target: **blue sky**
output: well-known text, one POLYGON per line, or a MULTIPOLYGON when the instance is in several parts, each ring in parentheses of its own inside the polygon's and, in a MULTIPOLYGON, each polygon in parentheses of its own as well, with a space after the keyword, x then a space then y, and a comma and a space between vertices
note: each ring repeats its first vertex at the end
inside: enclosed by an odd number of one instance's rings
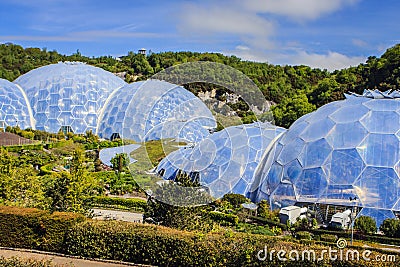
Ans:
POLYGON ((0 0, 0 43, 11 42, 27 47, 39 47, 57 51, 64 54, 71 54, 79 50, 83 55, 92 56, 106 55, 119 56, 143 47, 154 52, 175 51, 219 52, 229 55, 235 55, 243 59, 280 64, 297 65, 301 64, 333 70, 364 62, 369 55, 379 56, 388 48, 400 42, 400 29, 398 19, 400 8, 400 1, 396 0, 221 0, 132 1, 116 0, 111 1, 93 0, 0 0))

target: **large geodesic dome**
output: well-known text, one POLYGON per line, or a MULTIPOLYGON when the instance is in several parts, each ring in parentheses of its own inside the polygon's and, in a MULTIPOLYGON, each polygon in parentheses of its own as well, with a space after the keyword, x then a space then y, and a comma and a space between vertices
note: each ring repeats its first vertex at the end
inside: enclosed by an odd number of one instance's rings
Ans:
POLYGON ((202 186, 208 187, 210 194, 214 197, 218 198, 228 193, 234 193, 246 195, 254 177, 254 173, 264 152, 285 130, 267 123, 255 122, 256 123, 228 127, 207 137, 193 147, 185 147, 173 152, 160 162, 156 170, 164 179, 173 180, 182 172, 199 181, 202 186))
POLYGON ((252 196, 252 201, 259 201, 263 199, 269 199, 271 207, 279 208, 298 203, 315 203, 348 206, 358 206, 361 210, 358 216, 365 215, 375 217, 378 227, 385 218, 395 218, 394 211, 400 211, 400 162, 400 95, 397 91, 391 92, 382 92, 376 91, 365 91, 363 96, 354 94, 346 96, 346 100, 333 102, 323 106, 317 110, 298 119, 280 139, 275 145, 274 150, 266 156, 274 160, 264 162, 259 175, 257 189, 252 196))
POLYGON ((105 70, 78 62, 67 62, 49 65, 35 69, 17 78, 14 82, 24 89, 30 101, 37 129, 55 133, 59 131, 62 127, 67 128, 75 133, 82 134, 89 130, 96 131, 98 119, 98 116, 101 112, 105 102, 109 95, 116 89, 126 84, 122 79, 105 70))
POLYGON ((216 122, 211 112, 203 102, 193 94, 181 86, 158 80, 149 80, 141 82, 136 82, 125 86, 115 91, 106 104, 104 112, 101 117, 101 121, 98 130, 99 135, 104 138, 109 138, 114 134, 126 139, 130 139, 139 142, 151 140, 170 138, 178 138, 183 139, 189 142, 196 142, 203 136, 208 135, 208 131, 216 127, 216 122), (194 135, 196 131, 200 135, 194 135))
POLYGON ((30 128, 34 128, 34 121, 27 97, 22 89, 16 85, 8 81, 9 80, 0 79, 0 128, 4 128, 8 126, 12 127, 17 126, 23 129, 30 128))

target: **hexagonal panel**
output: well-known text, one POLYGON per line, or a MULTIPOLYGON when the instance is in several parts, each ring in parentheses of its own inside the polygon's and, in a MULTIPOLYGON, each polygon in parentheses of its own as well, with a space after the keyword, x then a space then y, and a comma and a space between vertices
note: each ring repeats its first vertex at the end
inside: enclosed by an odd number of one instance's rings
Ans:
POLYGON ((396 99, 373 99, 363 103, 363 105, 374 111, 395 111, 400 109, 400 102, 396 99))
POLYGON ((364 140, 357 148, 358 152, 367 165, 382 167, 393 167, 399 159, 400 143, 398 138, 393 134, 369 134, 364 140))
POLYGON ((330 175, 329 180, 330 184, 334 184, 338 185, 343 184, 353 184, 353 183, 361 173, 364 169, 365 165, 363 161, 358 153, 356 149, 347 149, 345 150, 336 150, 332 152, 332 156, 330 164, 330 175))
POLYGON ((398 131, 399 129, 400 120, 400 116, 397 112, 393 111, 371 111, 361 120, 360 121, 369 132, 374 133, 394 133, 398 131))
POLYGON ((293 205, 297 202, 295 190, 294 191, 293 185, 289 184, 280 184, 272 193, 270 196, 270 205, 272 209, 280 209, 280 208, 288 206, 293 205))
POLYGON ((358 146, 368 133, 368 132, 360 122, 352 122, 350 123, 344 123, 336 124, 332 131, 327 135, 326 139, 331 146, 336 149, 350 149, 358 146))
POLYGON ((306 143, 300 138, 296 138, 294 141, 289 144, 285 146, 283 146, 282 150, 277 158, 277 162, 278 162, 283 165, 288 163, 292 161, 298 157, 302 151, 306 143))
POLYGON ((361 175, 354 183, 357 193, 364 207, 381 208, 391 209, 395 205, 398 200, 400 196, 400 179, 392 168, 367 167, 362 173, 361 175))
POLYGON ((300 162, 304 168, 309 168, 322 166, 332 151, 332 148, 325 139, 321 139, 316 141, 307 143, 307 144, 302 152, 299 157, 300 162))
POLYGON ((368 113, 369 109, 363 106, 357 107, 359 108, 355 108, 352 106, 346 106, 339 109, 335 112, 330 115, 329 117, 334 121, 337 123, 345 123, 354 122, 358 121, 368 113))
POLYGON ((323 191, 325 191, 328 184, 326 176, 322 168, 314 168, 312 169, 304 169, 302 173, 299 178, 295 181, 294 185, 297 196, 299 200, 307 201, 311 201, 313 199, 318 199, 323 191))
POLYGON ((356 201, 350 202, 350 198, 353 198, 357 196, 357 193, 355 189, 352 185, 334 185, 330 184, 322 194, 318 200, 319 203, 325 203, 335 205, 347 205, 345 206, 354 205, 358 205, 359 203, 359 199, 358 197, 356 201))
POLYGON ((307 142, 314 141, 318 140, 327 136, 330 131, 331 131, 335 124, 332 120, 328 118, 323 119, 313 123, 306 127, 304 131, 301 133, 301 137, 307 142))
POLYGON ((293 183, 299 178, 302 172, 302 168, 303 169, 298 160, 295 160, 289 163, 290 164, 285 165, 283 172, 283 176, 282 181, 287 181, 293 183))

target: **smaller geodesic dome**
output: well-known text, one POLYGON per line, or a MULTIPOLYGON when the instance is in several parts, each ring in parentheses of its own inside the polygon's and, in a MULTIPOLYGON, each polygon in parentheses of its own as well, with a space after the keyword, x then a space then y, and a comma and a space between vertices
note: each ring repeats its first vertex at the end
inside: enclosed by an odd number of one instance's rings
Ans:
POLYGON ((185 139, 189 142, 197 141, 203 136, 207 135, 208 130, 216 127, 216 122, 211 112, 203 102, 193 94, 181 86, 158 80, 149 80, 141 82, 136 82, 125 86, 117 90, 112 94, 107 102, 98 127, 98 132, 101 137, 106 138, 110 138, 114 133, 125 139, 129 139, 139 142, 164 138, 176 138, 185 139))
POLYGON ((184 147, 170 154, 160 162, 156 170, 164 179, 170 180, 174 180, 179 173, 183 172, 189 175, 191 178, 199 181, 201 185, 208 187, 212 196, 218 198, 227 193, 234 193, 246 195, 249 188, 253 180, 254 173, 265 150, 285 129, 274 126, 268 123, 254 122, 256 123, 228 127, 207 137, 193 147, 184 147))
POLYGON ((24 89, 29 100, 36 123, 36 128, 40 130, 56 133, 63 128, 67 128, 75 133, 82 134, 87 131, 91 130, 95 133, 98 121, 98 116, 101 112, 105 102, 109 95, 116 89, 126 84, 122 79, 113 74, 102 69, 79 62, 60 62, 35 69, 17 78, 14 82, 24 89))
POLYGON ((4 128, 8 126, 12 127, 17 126, 23 129, 30 128, 34 128, 34 121, 28 100, 23 90, 18 86, 8 81, 9 80, 0 79, 0 128, 4 128))
POLYGON ((252 200, 257 202, 263 199, 268 199, 272 208, 279 208, 300 203, 319 204, 343 206, 357 206, 360 211, 359 215, 373 216, 379 226, 385 218, 395 218, 394 212, 400 212, 400 93, 396 91, 392 92, 375 91, 365 91, 363 95, 352 94, 346 96, 346 100, 333 102, 325 105, 317 110, 298 119, 276 143, 273 149, 266 156, 258 170, 257 184, 253 185, 252 200))

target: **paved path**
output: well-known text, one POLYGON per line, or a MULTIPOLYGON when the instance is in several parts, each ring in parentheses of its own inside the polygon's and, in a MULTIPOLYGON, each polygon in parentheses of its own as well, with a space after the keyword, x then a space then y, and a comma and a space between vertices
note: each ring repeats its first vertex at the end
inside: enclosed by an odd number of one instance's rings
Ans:
POLYGON ((65 266, 84 267, 97 267, 95 266, 104 267, 114 267, 137 266, 149 266, 147 265, 137 265, 129 263, 125 263, 114 261, 99 261, 82 259, 74 257, 68 257, 44 252, 27 250, 21 249, 14 249, 0 248, 0 256, 7 258, 15 257, 23 259, 46 260, 46 261, 50 260, 54 264, 65 266))
POLYGON ((93 219, 104 220, 115 220, 131 222, 139 222, 139 223, 143 222, 143 214, 123 211, 113 210, 102 209, 94 208, 93 211, 94 216, 93 219))
POLYGON ((99 155, 100 160, 105 164, 109 166, 111 166, 111 159, 116 155, 122 153, 126 153, 130 159, 130 163, 133 163, 137 161, 131 157, 130 154, 133 151, 139 148, 141 146, 138 144, 132 144, 130 145, 121 146, 119 147, 107 148, 100 150, 99 155))

